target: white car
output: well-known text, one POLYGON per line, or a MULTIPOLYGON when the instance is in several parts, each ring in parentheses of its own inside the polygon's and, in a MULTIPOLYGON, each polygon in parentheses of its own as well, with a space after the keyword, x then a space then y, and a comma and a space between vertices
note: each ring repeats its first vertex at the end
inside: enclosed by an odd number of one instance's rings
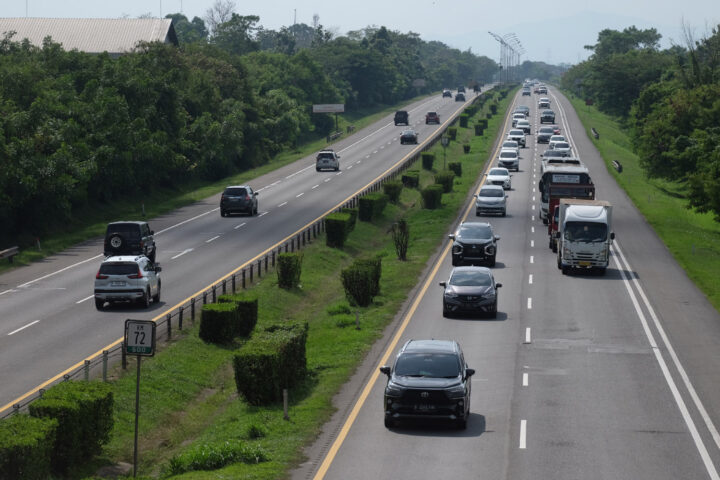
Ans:
POLYGON ((491 168, 487 175, 486 184, 491 185, 497 185, 502 186, 505 191, 511 189, 511 175, 507 168, 499 167, 495 167, 491 168))
POLYGON ((498 167, 501 167, 514 170, 519 172, 519 156, 516 151, 507 149, 509 150, 501 150, 498 159, 498 167))
POLYGON ((526 135, 532 134, 531 133, 531 126, 529 121, 527 120, 518 120, 516 123, 515 128, 522 130, 526 135))
POLYGON ((515 127, 516 127, 517 122, 520 120, 526 120, 526 117, 524 113, 514 113, 513 115, 512 122, 512 126, 515 127))
POLYGON ((539 99, 538 106, 540 108, 550 108, 550 99, 545 97, 543 97, 539 99))
POLYGON ((512 140, 517 142, 521 147, 526 148, 526 139, 524 131, 520 129, 511 129, 507 135, 506 140, 512 140))
POLYGON ((571 145, 567 142, 555 142, 555 143, 551 145, 552 150, 556 152, 560 152, 566 155, 567 156, 571 156, 572 152, 571 145))
POLYGON ((556 135, 552 135, 549 140, 549 143, 556 142, 567 142, 567 140, 563 135, 559 135, 555 134, 556 135))
POLYGON ((490 213, 499 214, 506 217, 507 201, 507 196, 501 186, 493 185, 483 185, 476 197, 476 216, 490 213))
POLYGON ((517 141, 511 140, 507 140, 503 142, 501 146, 501 150, 513 150, 520 154, 519 145, 517 141))
POLYGON ((156 303, 160 302, 161 285, 160 273, 162 269, 159 264, 153 262, 147 257, 143 255, 120 255, 107 257, 102 263, 95 277, 94 290, 95 303, 97 310, 103 310, 105 303, 126 302, 137 303, 145 308, 149 307, 151 300, 156 303))

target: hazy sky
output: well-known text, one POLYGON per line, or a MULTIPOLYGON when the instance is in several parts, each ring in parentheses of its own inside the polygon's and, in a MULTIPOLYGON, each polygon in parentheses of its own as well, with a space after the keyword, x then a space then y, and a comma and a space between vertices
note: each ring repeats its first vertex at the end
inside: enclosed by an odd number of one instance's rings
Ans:
MULTIPOLYGON (((258 15, 263 28, 276 29, 297 22, 311 24, 313 15, 317 13, 323 26, 340 34, 373 25, 403 32, 411 31, 419 34, 423 40, 438 40, 461 50, 471 48, 473 52, 499 60, 500 52, 499 44, 489 35, 488 31, 503 35, 515 33, 526 53, 522 58, 553 63, 577 63, 589 54, 582 46, 595 43, 599 31, 605 28, 622 29, 632 25, 642 28, 655 27, 663 36, 663 46, 683 42, 681 27, 683 22, 691 28, 697 38, 707 35, 713 27, 720 24, 720 0, 553 0, 549 1, 445 0, 362 0, 358 1, 336 0, 306 0, 302 1, 272 0, 251 2, 236 0, 236 12, 242 15, 258 15)), ((191 19, 195 16, 203 17, 215 0, 0 0, 0 17, 51 17, 94 17, 99 18, 136 17, 146 14, 157 16, 181 12, 191 19)))

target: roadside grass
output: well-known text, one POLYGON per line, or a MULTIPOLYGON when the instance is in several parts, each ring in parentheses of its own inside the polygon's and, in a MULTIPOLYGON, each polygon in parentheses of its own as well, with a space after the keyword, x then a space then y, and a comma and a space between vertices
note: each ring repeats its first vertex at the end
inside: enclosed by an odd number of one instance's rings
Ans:
MULTIPOLYGON (((66 222, 55 226, 52 232, 47 237, 37 238, 18 238, 15 244, 21 246, 21 252, 15 257, 12 264, 6 261, 0 263, 0 273, 37 261, 71 247, 103 236, 107 223, 111 221, 146 218, 151 219, 219 193, 226 185, 250 183, 256 178, 329 146, 346 137, 345 133, 337 140, 328 144, 325 137, 318 138, 278 154, 266 164, 214 182, 196 180, 175 188, 156 189, 145 196, 134 196, 129 199, 116 200, 108 204, 96 204, 80 208, 73 212, 73 217, 66 222)), ((338 115, 339 130, 345 132, 348 125, 353 125, 358 131, 394 111, 402 105, 398 104, 380 109, 362 109, 338 115)), ((6 248, 15 245, 7 245, 0 248, 6 248)), ((418 97, 409 101, 417 100, 423 97, 418 97)), ((52 225, 52 219, 47 220, 52 225)))
MULTIPOLYGON (((302 447, 313 441, 334 410, 331 400, 356 369, 373 343, 401 310, 430 260, 447 241, 445 234, 467 203, 469 192, 487 161, 510 98, 510 94, 499 105, 499 114, 490 119, 485 135, 475 138, 472 129, 458 128, 458 139, 447 147, 447 158, 463 163, 463 176, 456 179, 453 191, 443 195, 442 207, 435 210, 422 210, 419 190, 404 188, 397 205, 388 204, 381 217, 372 223, 358 221, 343 250, 326 247, 324 234, 303 250, 301 287, 291 290, 278 289, 276 273, 270 272, 250 287, 259 299, 259 326, 280 321, 307 322, 309 326, 307 353, 309 376, 302 387, 290 392, 289 420, 284 420, 282 405, 252 407, 238 397, 230 364, 233 353, 243 342, 227 346, 207 345, 197 337, 198 324, 187 330, 153 358, 142 361, 139 457, 141 478, 207 479, 214 478, 264 479, 285 477, 288 471, 302 461, 302 447), (229 440, 238 440, 262 447, 270 461, 253 464, 235 463, 214 471, 197 471, 167 477, 167 468, 171 458, 195 446, 220 444, 229 440), (357 309, 348 305, 340 280, 340 271, 357 257, 382 255, 381 291, 370 307, 357 309), (405 218, 411 228, 407 262, 397 260, 389 228, 398 218, 405 218), (470 153, 463 154, 462 143, 471 144, 470 153), (359 313, 360 330, 355 327, 355 310, 359 313)), ((132 463, 134 426, 135 364, 131 362, 127 372, 118 371, 115 386, 115 422, 110 441, 100 457, 74 478, 88 478, 101 466, 122 461, 132 463)), ((421 186, 432 183, 433 172, 422 170, 418 161, 415 168, 421 170, 421 186)), ((436 168, 443 153, 439 144, 430 151, 436 155, 436 168)))
POLYGON ((628 195, 665 244, 674 257, 696 284, 705 294, 716 309, 720 310, 720 282, 718 274, 720 270, 720 223, 714 221, 711 214, 701 214, 687 208, 687 200, 684 195, 686 189, 683 183, 654 179, 648 179, 640 165, 638 156, 633 153, 630 139, 618 121, 597 111, 595 107, 585 105, 582 100, 564 92, 573 104, 591 139, 590 127, 595 127, 600 135, 599 140, 593 140, 605 162, 608 170, 628 195), (618 173, 612 166, 613 159, 622 163, 622 173, 618 173))

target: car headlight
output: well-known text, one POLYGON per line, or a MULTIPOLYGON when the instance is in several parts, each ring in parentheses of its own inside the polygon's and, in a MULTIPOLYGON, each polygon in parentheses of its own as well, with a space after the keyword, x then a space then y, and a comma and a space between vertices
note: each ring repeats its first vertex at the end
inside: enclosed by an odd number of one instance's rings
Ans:
POLYGON ((459 254, 463 252, 463 245, 461 244, 454 244, 452 248, 452 253, 455 254, 459 254))
POLYGON ((453 291, 446 291, 444 295, 447 298, 457 298, 458 296, 458 294, 453 291))
POLYGON ((388 382, 387 387, 386 385, 385 393, 387 396, 398 397, 402 396, 404 389, 400 386, 391 381, 392 382, 388 382))
POLYGON ((495 247, 492 245, 487 245, 485 248, 485 252, 487 255, 491 255, 495 254, 495 247))
POLYGON ((464 397, 466 393, 465 386, 462 384, 458 384, 458 385, 451 387, 448 389, 446 391, 448 397, 453 399, 464 398, 464 397))

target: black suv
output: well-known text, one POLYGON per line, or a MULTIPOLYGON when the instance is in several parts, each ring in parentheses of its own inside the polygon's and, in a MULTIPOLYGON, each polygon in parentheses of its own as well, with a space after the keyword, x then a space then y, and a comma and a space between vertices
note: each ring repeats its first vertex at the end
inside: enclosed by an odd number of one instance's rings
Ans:
POLYGON ((384 423, 387 428, 393 427, 397 421, 405 419, 438 419, 452 421, 459 429, 465 429, 470 413, 471 377, 476 372, 467 366, 460 346, 455 340, 410 340, 400 349, 393 366, 381 366, 380 371, 388 376, 384 394, 384 423))
POLYGON ((492 226, 486 222, 462 222, 454 234, 449 235, 449 239, 453 240, 452 253, 452 265, 455 266, 465 263, 473 265, 485 264, 491 267, 495 266, 497 249, 497 241, 501 238, 494 234, 492 226))
POLYGON ((407 111, 401 111, 403 110, 395 112, 394 121, 395 125, 403 124, 408 125, 409 125, 409 115, 407 111))
POLYGON ((540 119, 540 123, 551 123, 551 124, 555 123, 555 113, 551 110, 544 110, 541 115, 540 119))
POLYGON ((254 192, 251 187, 243 185, 226 187, 221 196, 220 205, 220 213, 222 217, 234 212, 245 213, 252 216, 258 214, 258 207, 257 192, 254 192))
POLYGON ((143 221, 119 221, 108 224, 105 235, 104 244, 104 253, 105 257, 123 255, 146 255, 154 264, 156 257, 156 245, 154 239, 154 231, 150 229, 148 223, 143 221))

